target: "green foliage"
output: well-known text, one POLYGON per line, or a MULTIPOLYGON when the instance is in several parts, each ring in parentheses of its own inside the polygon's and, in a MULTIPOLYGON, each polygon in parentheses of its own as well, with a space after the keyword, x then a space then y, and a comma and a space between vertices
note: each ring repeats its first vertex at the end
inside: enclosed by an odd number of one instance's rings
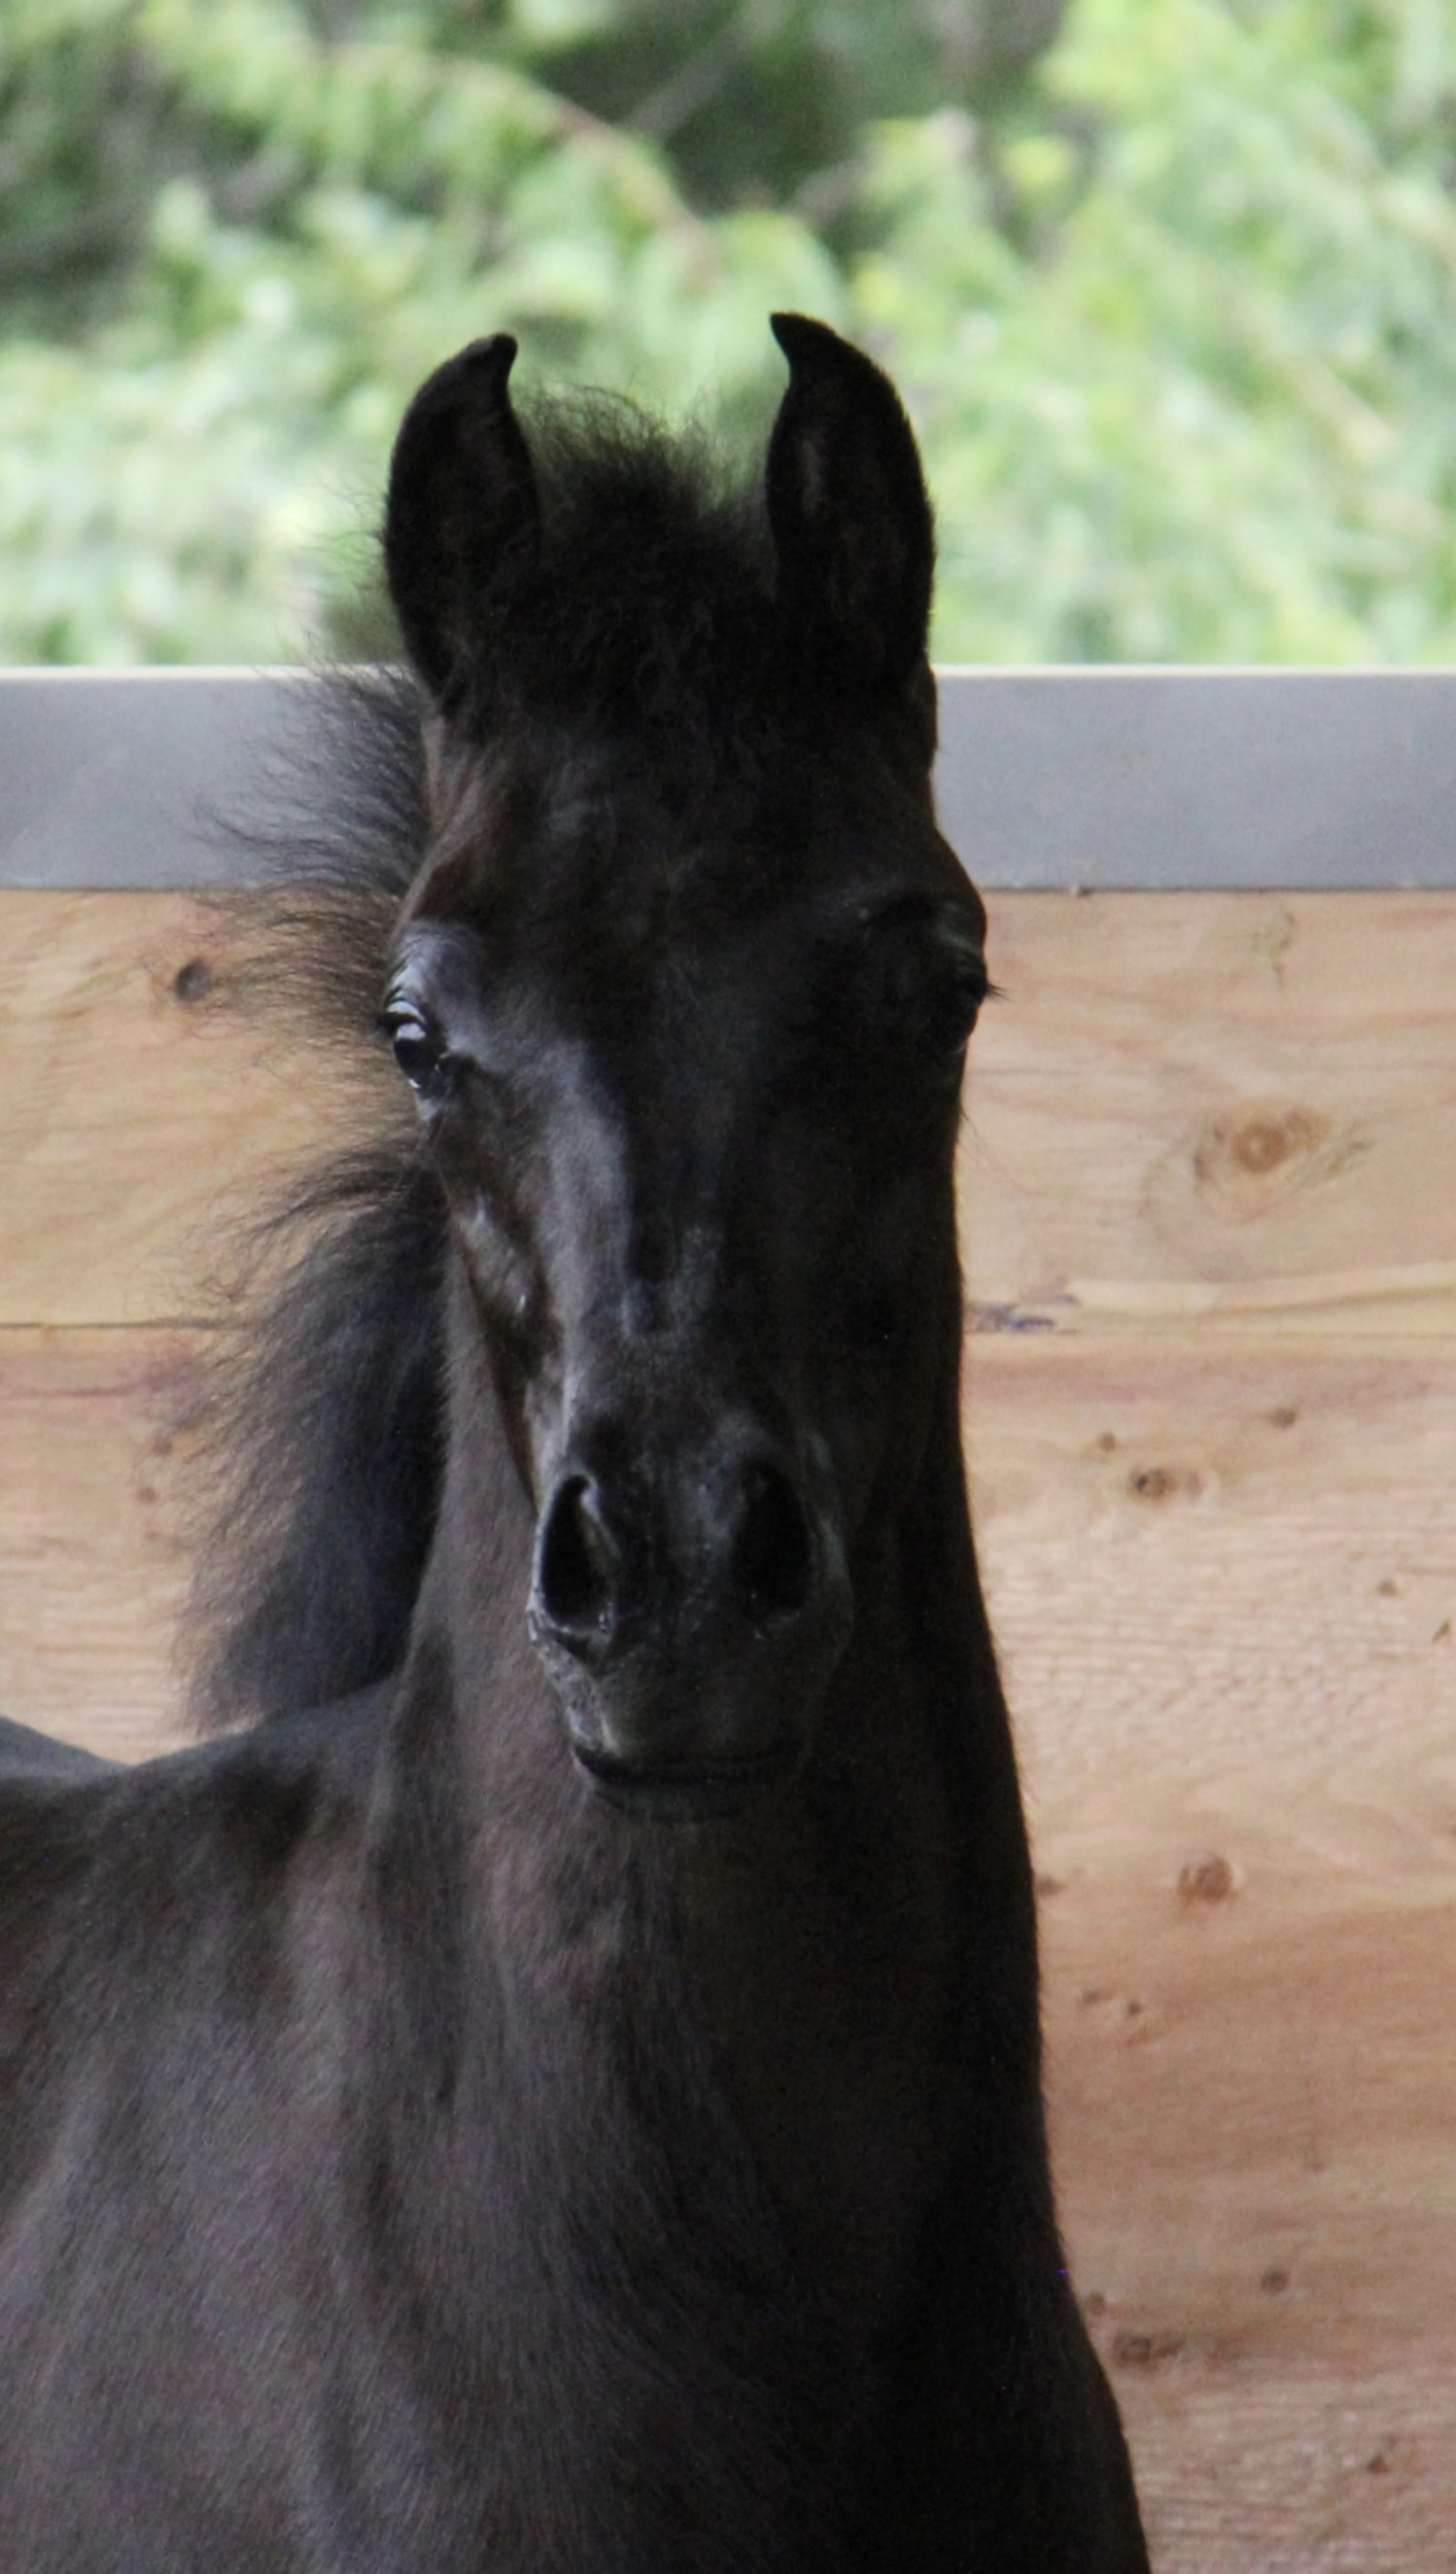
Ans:
POLYGON ((863 339, 896 373, 923 437, 943 533, 939 653, 984 659, 1423 659, 1456 646, 1456 23, 1445 0, 5 0, 0 42, 0 651, 17 660, 225 660, 291 657, 327 632, 347 646, 378 640, 350 611, 394 427, 413 387, 440 357, 485 329, 518 331, 524 383, 607 382, 675 414, 697 405, 741 436, 760 431, 778 386, 765 312, 807 308, 863 339))
POLYGON ((855 313, 893 357, 934 462, 945 539, 941 644, 970 658, 1337 661, 1451 657, 1456 647, 1456 229, 1448 177, 1456 124, 1456 21, 1419 0, 1353 8, 1278 0, 1236 9, 1212 0, 1084 0, 1028 108, 986 148, 959 120, 941 118, 880 135, 869 185, 882 214, 882 243, 856 269, 855 313))
POLYGON ((1050 40, 1066 11, 1064 0, 517 0, 507 14, 517 45, 567 94, 596 113, 670 147, 681 183, 698 206, 723 207, 757 201, 782 204, 831 229, 853 214, 861 134, 876 118, 927 113, 946 101, 977 105, 996 98, 1050 40))

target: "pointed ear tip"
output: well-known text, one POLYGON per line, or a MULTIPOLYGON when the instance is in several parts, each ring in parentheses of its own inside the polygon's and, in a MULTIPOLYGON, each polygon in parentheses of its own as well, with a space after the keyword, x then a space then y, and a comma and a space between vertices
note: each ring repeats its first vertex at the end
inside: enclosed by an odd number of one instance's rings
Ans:
POLYGON ((772 332, 790 367, 790 380, 809 377, 831 377, 864 389, 874 386, 887 393, 898 408, 903 408, 890 376, 867 352, 815 317, 791 313, 775 313, 769 316, 772 332))
POLYGON ((505 333, 472 342, 436 367, 412 396, 397 434, 394 455, 395 468, 414 456, 420 438, 436 434, 442 421, 449 422, 466 406, 510 412, 508 380, 517 351, 516 339, 505 333))
POLYGON ((772 335, 791 366, 813 353, 844 346, 828 326, 812 317, 793 312, 773 312, 769 318, 772 335))
POLYGON ((465 377, 488 379, 495 389, 504 389, 519 351, 517 340, 510 333, 499 333, 474 340, 464 348, 438 372, 440 377, 458 383, 465 377))
POLYGON ((476 339, 444 361, 423 381, 410 410, 432 411, 441 404, 450 402, 472 383, 488 385, 492 391, 504 391, 519 348, 513 336, 503 333, 476 339))

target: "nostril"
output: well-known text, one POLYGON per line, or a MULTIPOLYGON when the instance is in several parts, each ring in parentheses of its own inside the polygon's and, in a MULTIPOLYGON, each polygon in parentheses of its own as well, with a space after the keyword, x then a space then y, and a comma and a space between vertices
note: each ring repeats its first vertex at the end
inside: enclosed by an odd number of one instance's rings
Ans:
POLYGON ((615 1586, 615 1556, 586 1477, 574 1476, 564 1482, 552 1502, 539 1545, 538 1598, 545 1617, 564 1638, 586 1640, 603 1637, 612 1624, 615 1586))
POLYGON ((760 1620, 786 1617, 801 1612, 809 1599, 813 1572, 813 1552, 807 1520, 790 1480, 774 1466, 758 1463, 746 1470, 743 1487, 743 1505, 731 1549, 730 1580, 738 1603, 749 1619, 760 1620))

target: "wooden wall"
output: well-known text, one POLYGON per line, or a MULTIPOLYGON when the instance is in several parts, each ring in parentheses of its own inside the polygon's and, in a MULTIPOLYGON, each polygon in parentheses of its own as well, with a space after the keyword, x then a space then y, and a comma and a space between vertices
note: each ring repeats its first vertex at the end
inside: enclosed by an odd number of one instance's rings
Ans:
MULTIPOLYGON (((1161 2574, 1445 2574, 1456 2550, 1456 892, 1416 894, 1003 894, 992 898, 993 971, 1005 991, 976 1037, 961 1168, 968 1292, 966 1431, 987 1583, 1017 1719, 1042 1888, 1051 2095, 1073 2264, 1131 2431, 1161 2574)), ((5 892, 0 915, 0 1709, 129 1757, 172 1740, 177 1700, 169 1653, 189 1534, 178 1436, 218 1213, 328 1126, 325 1078, 239 1011, 217 922, 177 895, 5 892)))

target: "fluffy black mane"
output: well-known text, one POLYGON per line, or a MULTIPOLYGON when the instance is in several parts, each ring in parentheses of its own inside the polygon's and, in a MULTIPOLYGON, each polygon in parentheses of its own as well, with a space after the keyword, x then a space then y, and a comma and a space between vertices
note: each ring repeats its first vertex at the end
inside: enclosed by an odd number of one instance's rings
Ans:
POLYGON ((230 858, 254 882, 219 905, 242 956, 236 983, 248 1010, 283 1019, 304 1063, 319 1047, 358 1065, 362 1080, 343 1091, 349 1126, 276 1196, 225 1257, 216 1354, 207 1361, 196 1428, 209 1500, 184 1632, 194 1718, 207 1729, 287 1713, 362 1689, 394 1668, 402 1651, 438 1504, 441 1345, 438 1290, 445 1233, 442 1195, 380 1053, 375 1027, 391 925, 423 853, 426 834, 420 696, 404 672, 335 673, 303 680, 291 737, 260 787, 252 819, 228 818, 230 858))
POLYGON ((540 560, 503 563, 492 586, 491 718, 496 725, 533 717, 634 740, 653 753, 772 703, 773 557, 761 495, 728 478, 709 442, 690 433, 673 436, 625 403, 563 399, 532 418, 529 437, 544 534, 540 560))
MULTIPOLYGON (((195 1720, 211 1729, 323 1704, 381 1681, 400 1661, 434 1527, 442 1462, 444 1200, 376 1028, 390 937, 400 905, 427 852, 423 697, 412 676, 397 670, 323 673, 302 684, 293 739, 258 785, 255 814, 227 824, 234 862, 251 889, 224 904, 245 955, 238 982, 251 1008, 285 1014, 298 1038, 343 1054, 361 1073, 350 1123, 251 1231, 242 1247, 199 1417, 214 1498, 194 1577, 186 1637, 195 1720)), ((531 429, 546 538, 541 561, 499 581, 489 606, 499 644, 490 690, 472 711, 483 749, 565 727, 652 769, 688 795, 750 761, 773 722, 772 558, 761 497, 729 483, 704 443, 675 440, 624 404, 575 401, 551 407, 531 429)))

